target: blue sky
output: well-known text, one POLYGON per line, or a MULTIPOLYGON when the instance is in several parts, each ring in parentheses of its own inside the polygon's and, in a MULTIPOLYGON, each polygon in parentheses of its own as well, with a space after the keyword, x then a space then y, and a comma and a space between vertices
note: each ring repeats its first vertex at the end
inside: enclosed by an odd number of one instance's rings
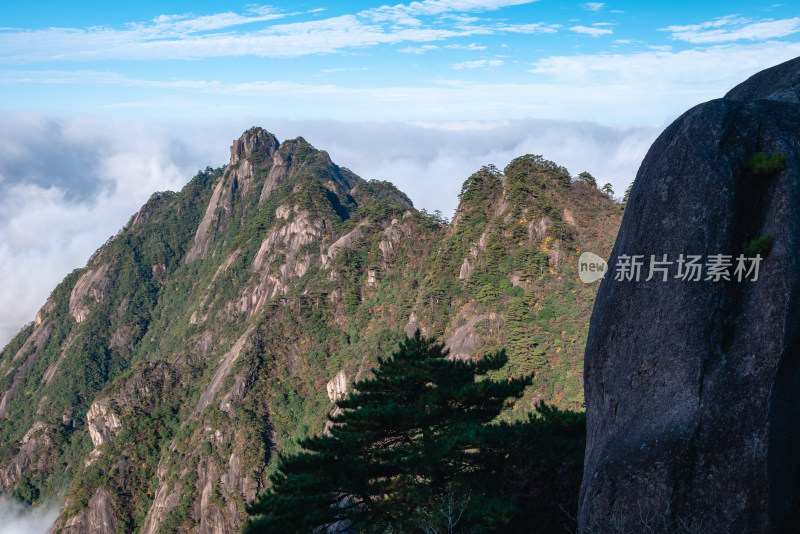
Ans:
POLYGON ((61 114, 165 119, 204 116, 255 115, 293 119, 380 120, 487 120, 529 118, 596 121, 607 124, 647 124, 667 121, 690 105, 717 96, 724 88, 765 67, 800 54, 800 11, 793 5, 745 2, 572 2, 509 0, 426 0, 393 5, 376 2, 277 2, 269 5, 210 2, 76 2, 3 3, 0 12, 0 106, 7 111, 34 110, 61 114))
POLYGON ((0 346, 33 317, 54 286, 124 225, 154 191, 180 189, 198 169, 225 164, 231 141, 252 125, 264 126, 282 140, 300 135, 366 179, 390 179, 410 196, 417 207, 452 215, 463 180, 486 163, 502 167, 524 153, 540 154, 568 168, 574 176, 586 169, 620 194, 633 180, 642 157, 660 131, 689 107, 720 96, 755 72, 800 55, 800 10, 796 3, 746 2, 573 2, 509 0, 428 0, 387 5, 377 1, 254 4, 204 1, 180 2, 16 2, 0 0, 0 280, 0 346))

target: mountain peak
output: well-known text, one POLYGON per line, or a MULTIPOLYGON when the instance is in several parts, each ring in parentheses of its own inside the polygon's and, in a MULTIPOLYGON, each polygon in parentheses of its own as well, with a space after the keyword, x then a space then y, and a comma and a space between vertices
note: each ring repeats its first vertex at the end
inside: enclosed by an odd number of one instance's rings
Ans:
POLYGON ((268 156, 272 156, 277 150, 279 146, 279 142, 274 135, 260 127, 253 127, 243 133, 239 139, 234 140, 230 149, 231 154, 230 165, 234 165, 238 163, 243 159, 247 159, 260 149, 268 156))

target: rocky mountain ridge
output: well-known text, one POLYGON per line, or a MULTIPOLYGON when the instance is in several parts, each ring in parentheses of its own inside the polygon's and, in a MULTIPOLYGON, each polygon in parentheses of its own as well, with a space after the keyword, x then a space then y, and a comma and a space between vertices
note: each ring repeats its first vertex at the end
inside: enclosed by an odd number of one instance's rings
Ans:
POLYGON ((300 138, 281 142, 261 128, 251 128, 232 144, 229 165, 199 172, 180 193, 157 192, 90 261, 59 284, 35 319, 0 352, 0 489, 32 503, 60 495, 66 502, 52 532, 238 532, 245 519, 244 507, 263 488, 277 451, 292 451, 298 438, 324 431, 330 405, 407 334, 417 329, 446 341, 453 357, 470 358, 506 346, 509 352, 508 377, 536 371, 536 384, 505 418, 521 417, 539 398, 575 409, 582 404, 582 351, 595 287, 581 284, 574 269, 578 252, 587 248, 608 255, 623 208, 588 183, 572 180, 566 169, 535 155, 517 158, 502 172, 490 165, 466 180, 453 223, 414 208, 408 197, 387 182, 363 180, 300 138))

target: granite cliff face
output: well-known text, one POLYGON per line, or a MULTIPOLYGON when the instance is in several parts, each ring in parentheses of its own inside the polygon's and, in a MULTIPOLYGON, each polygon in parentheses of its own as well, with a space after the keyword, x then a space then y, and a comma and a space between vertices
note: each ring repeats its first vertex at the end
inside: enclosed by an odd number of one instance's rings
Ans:
POLYGON ((585 355, 585 391, 588 429, 586 459, 579 515, 581 532, 737 532, 787 532, 798 522, 800 470, 800 220, 800 58, 755 75, 720 98, 692 108, 671 124, 653 144, 639 170, 609 264, 610 270, 597 293, 585 355), (677 278, 679 256, 700 255, 705 269, 699 282, 677 278), (635 255, 644 256, 640 280, 615 278, 619 262, 635 255), (735 272, 738 256, 763 256, 756 281, 753 273, 739 281, 735 272), (715 280, 708 265, 717 254, 730 256, 729 280, 715 280), (667 254, 668 281, 660 270, 647 282, 651 255, 661 262, 667 254))

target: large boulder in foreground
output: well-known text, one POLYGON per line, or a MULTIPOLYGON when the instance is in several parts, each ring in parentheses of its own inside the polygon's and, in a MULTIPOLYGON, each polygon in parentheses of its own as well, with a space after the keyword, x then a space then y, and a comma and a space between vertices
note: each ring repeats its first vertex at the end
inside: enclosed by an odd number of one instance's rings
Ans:
POLYGON ((588 430, 584 478, 580 498, 579 522, 581 532, 789 532, 798 523, 800 439, 800 79, 800 57, 755 75, 722 98, 693 107, 670 125, 652 145, 639 170, 609 264, 609 270, 597 294, 585 355, 585 392, 588 430), (679 255, 702 255, 703 270, 700 281, 677 279, 679 255), (731 255, 730 281, 706 281, 716 254, 731 255), (640 280, 615 278, 626 256, 643 255, 640 280), (753 272, 737 281, 736 258, 743 253, 746 258, 762 255, 757 281, 753 272), (652 254, 661 262, 667 254, 668 281, 660 270, 647 282, 652 254), (773 157, 758 161, 759 152, 773 157))

